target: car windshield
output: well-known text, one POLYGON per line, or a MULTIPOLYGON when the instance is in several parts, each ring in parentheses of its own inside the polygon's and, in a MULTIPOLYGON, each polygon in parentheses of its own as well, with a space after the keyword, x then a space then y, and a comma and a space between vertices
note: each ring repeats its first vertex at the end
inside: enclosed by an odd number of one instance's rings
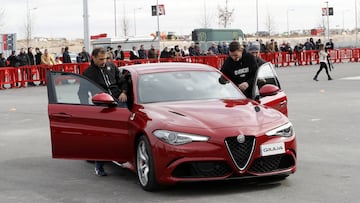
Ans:
POLYGON ((220 84, 218 79, 222 75, 218 72, 198 71, 177 71, 175 72, 169 72, 145 74, 139 76, 138 85, 138 99, 140 103, 147 103, 171 101, 198 100, 221 99, 242 99, 246 97, 231 83, 220 84))

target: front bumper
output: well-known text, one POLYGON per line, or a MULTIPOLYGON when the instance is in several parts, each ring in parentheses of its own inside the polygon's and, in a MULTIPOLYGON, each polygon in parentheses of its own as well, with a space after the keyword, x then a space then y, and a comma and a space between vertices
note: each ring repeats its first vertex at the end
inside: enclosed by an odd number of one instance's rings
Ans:
POLYGON ((277 137, 270 137, 263 136, 259 137, 251 136, 246 136, 246 141, 242 144, 236 142, 236 137, 228 137, 221 140, 212 139, 210 142, 198 142, 177 146, 173 146, 160 141, 155 144, 153 152, 155 164, 157 180, 161 183, 168 184, 172 184, 178 182, 196 181, 217 180, 239 178, 247 178, 278 175, 287 175, 296 172, 296 142, 295 135, 289 138, 277 137), (263 144, 276 143, 283 142, 285 147, 285 153, 277 154, 269 156, 261 156, 260 147, 263 144))

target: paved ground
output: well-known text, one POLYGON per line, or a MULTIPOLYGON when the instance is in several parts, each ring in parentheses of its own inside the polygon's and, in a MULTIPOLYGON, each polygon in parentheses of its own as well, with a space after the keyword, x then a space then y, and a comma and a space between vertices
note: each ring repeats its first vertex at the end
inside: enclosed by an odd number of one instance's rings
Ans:
POLYGON ((66 202, 176 202, 180 203, 189 202, 329 202, 359 202, 360 174, 360 138, 358 130, 360 119, 360 64, 336 64, 336 68, 331 74, 335 80, 327 81, 324 73, 319 77, 320 81, 316 82, 311 79, 319 66, 295 67, 277 70, 284 88, 288 95, 289 101, 289 116, 295 126, 298 143, 298 171, 283 182, 255 182, 227 181, 208 183, 183 184, 153 193, 146 192, 141 189, 134 174, 126 170, 111 164, 106 166, 110 176, 101 178, 93 175, 93 164, 83 161, 57 160, 51 159, 51 149, 47 113, 47 93, 45 87, 39 87, 12 89, 0 91, 0 202, 66 202))

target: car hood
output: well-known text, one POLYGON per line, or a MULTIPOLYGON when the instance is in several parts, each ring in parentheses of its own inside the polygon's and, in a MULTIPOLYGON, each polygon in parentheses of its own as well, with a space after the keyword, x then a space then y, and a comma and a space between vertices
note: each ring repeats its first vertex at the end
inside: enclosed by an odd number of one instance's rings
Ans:
POLYGON ((227 100, 205 101, 177 102, 161 103, 145 104, 143 110, 153 121, 156 120, 171 126, 179 126, 189 128, 201 128, 210 129, 236 127, 260 127, 272 123, 272 125, 284 118, 284 115, 273 109, 267 108, 250 100, 245 99, 243 100, 227 100))

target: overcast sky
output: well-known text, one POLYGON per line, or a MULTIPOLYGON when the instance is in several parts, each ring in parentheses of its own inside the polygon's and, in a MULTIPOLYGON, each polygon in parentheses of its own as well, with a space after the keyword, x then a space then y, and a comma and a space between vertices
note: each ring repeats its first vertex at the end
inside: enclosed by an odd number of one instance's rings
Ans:
MULTIPOLYGON (((33 36, 50 37, 83 38, 83 0, 5 0, 1 0, 0 9, 4 10, 4 19, 0 20, 3 25, 0 29, 0 33, 17 33, 19 38, 24 38, 27 7, 27 1, 29 2, 30 15, 33 22, 33 36)), ((323 19, 321 15, 321 8, 326 6, 325 0, 258 0, 259 18, 258 26, 260 31, 266 31, 266 19, 268 15, 273 19, 275 32, 287 32, 287 23, 288 21, 290 30, 307 29, 317 27, 323 23, 323 19)), ((165 4, 166 15, 160 17, 160 30, 163 32, 176 32, 176 34, 190 34, 193 29, 203 27, 205 12, 212 28, 219 28, 217 16, 217 7, 225 5, 226 0, 159 0, 159 4, 165 4)), ((156 0, 116 0, 117 32, 119 36, 123 36, 122 25, 122 21, 125 14, 129 27, 129 35, 134 35, 136 21, 136 35, 148 36, 157 30, 157 22, 156 17, 151 17, 151 5, 156 5, 156 0)), ((115 36, 115 23, 114 0, 88 0, 89 10, 90 35, 102 33, 107 33, 111 36, 115 36)), ((234 9, 234 20, 228 28, 240 28, 246 33, 255 33, 257 28, 256 23, 256 0, 228 0, 228 5, 230 9, 234 9)), ((357 2, 359 10, 360 1, 352 0, 328 0, 330 7, 334 7, 334 16, 330 16, 330 28, 343 28, 355 29, 355 2, 357 2)))

